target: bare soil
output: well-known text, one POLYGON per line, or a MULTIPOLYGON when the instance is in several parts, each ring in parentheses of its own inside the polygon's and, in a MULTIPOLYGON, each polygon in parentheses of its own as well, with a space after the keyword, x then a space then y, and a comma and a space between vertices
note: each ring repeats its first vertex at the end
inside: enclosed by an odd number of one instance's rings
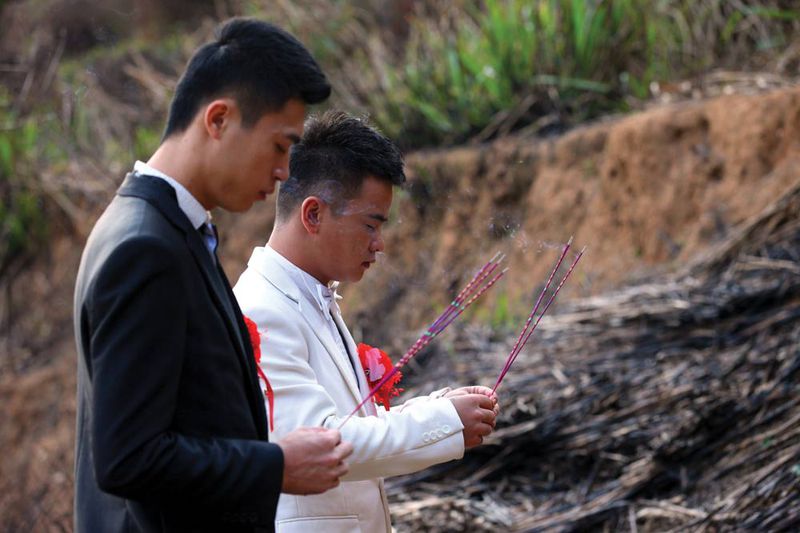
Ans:
MULTIPOLYGON (((371 341, 403 349, 415 334, 406 329, 419 327, 434 317, 461 284, 497 250, 507 253, 510 271, 505 281, 488 295, 478 318, 517 318, 529 308, 533 296, 552 267, 552 253, 544 253, 574 236, 575 245, 589 247, 578 271, 562 293, 565 299, 597 294, 618 287, 631 280, 677 269, 709 245, 723 241, 737 225, 761 210, 800 179, 800 89, 790 89, 758 95, 731 95, 699 102, 683 102, 577 129, 561 137, 546 140, 512 137, 486 145, 413 153, 407 158, 408 188, 398 194, 384 257, 359 286, 343 287, 345 312, 371 341)), ((265 242, 275 214, 271 205, 256 208, 243 217, 226 219, 225 265, 233 280, 243 270, 253 244, 265 242)))

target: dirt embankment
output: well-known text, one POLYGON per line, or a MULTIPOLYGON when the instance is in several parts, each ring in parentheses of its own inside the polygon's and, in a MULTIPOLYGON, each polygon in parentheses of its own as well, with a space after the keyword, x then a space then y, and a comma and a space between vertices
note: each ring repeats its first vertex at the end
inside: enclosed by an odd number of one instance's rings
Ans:
MULTIPOLYGON (((766 206, 800 178, 800 90, 794 89, 753 96, 727 96, 703 102, 681 103, 575 130, 563 137, 545 140, 512 137, 487 145, 411 154, 408 158, 409 188, 398 195, 394 219, 388 231, 385 257, 359 286, 344 287, 346 313, 374 342, 395 343, 399 350, 410 340, 405 329, 422 326, 495 250, 507 252, 511 269, 505 280, 486 300, 482 317, 503 321, 526 309, 554 261, 552 246, 574 236, 576 245, 588 247, 588 252, 563 296, 596 294, 636 277, 681 267, 703 248, 722 239, 737 225, 766 206)), ((227 269, 235 278, 244 266, 253 242, 265 241, 274 214, 270 207, 257 210, 228 224, 227 269)))
MULTIPOLYGON (((384 258, 358 286, 344 287, 345 310, 357 338, 398 349, 404 349, 418 327, 433 317, 464 279, 496 250, 505 251, 512 269, 503 283, 494 290, 478 317, 517 328, 514 314, 524 310, 555 259, 551 246, 574 235, 576 244, 590 248, 563 297, 603 292, 632 278, 681 267, 703 248, 724 238, 734 226, 757 213, 798 180, 800 164, 800 89, 750 96, 736 96, 659 108, 626 118, 605 121, 550 140, 511 137, 488 145, 412 154, 408 158, 409 189, 398 194, 384 258)), ((62 236, 53 239, 53 246, 9 286, 0 308, 4 317, 0 385, 4 406, 0 413, 0 525, 11 530, 70 528, 75 384, 71 315, 72 286, 84 237, 62 236)), ((246 263, 252 246, 266 240, 274 215, 273 206, 262 206, 243 216, 218 216, 223 234, 222 260, 234 281, 246 263)))

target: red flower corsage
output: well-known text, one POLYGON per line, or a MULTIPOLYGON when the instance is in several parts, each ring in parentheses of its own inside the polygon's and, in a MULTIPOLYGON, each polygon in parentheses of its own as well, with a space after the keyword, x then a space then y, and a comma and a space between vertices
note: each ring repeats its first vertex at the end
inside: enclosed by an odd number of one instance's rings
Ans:
POLYGON ((255 322, 246 316, 243 316, 250 338, 256 364, 257 373, 265 388, 264 392, 268 402, 269 412, 268 414, 270 431, 274 431, 274 394, 271 385, 261 367, 261 335, 255 322))
MULTIPOLYGON (((360 361, 366 375, 371 390, 379 383, 386 374, 392 369, 393 365, 391 360, 386 353, 379 349, 360 342, 357 347, 360 361)), ((390 398, 397 396, 404 390, 396 387, 403 375, 398 371, 380 387, 373 397, 376 403, 382 404, 388 412, 390 408, 390 398)))

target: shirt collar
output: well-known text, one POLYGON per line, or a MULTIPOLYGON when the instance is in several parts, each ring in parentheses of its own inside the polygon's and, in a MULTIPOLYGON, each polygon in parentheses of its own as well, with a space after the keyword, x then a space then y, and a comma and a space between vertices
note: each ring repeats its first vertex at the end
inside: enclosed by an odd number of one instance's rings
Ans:
POLYGON ((211 222, 211 215, 193 195, 178 181, 144 162, 136 160, 134 167, 134 171, 138 173, 159 178, 165 181, 175 190, 179 207, 187 217, 194 228, 198 228, 203 224, 211 222))
POLYGON ((342 298, 336 291, 339 281, 333 281, 327 287, 314 277, 297 266, 278 252, 268 245, 264 246, 264 252, 271 255, 275 259, 310 302, 323 314, 327 320, 331 320, 331 317, 327 310, 332 307, 339 309, 336 301, 342 298))

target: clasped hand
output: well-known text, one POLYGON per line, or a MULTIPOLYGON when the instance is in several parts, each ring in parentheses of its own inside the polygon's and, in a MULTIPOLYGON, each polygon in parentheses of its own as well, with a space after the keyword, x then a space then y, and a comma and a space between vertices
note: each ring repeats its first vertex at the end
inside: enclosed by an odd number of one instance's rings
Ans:
POLYGON ((348 467, 344 461, 353 451, 352 444, 342 441, 340 431, 316 427, 308 428, 295 429, 277 443, 284 453, 284 470, 282 486, 282 492, 297 495, 319 494, 339 485, 339 479, 348 472, 348 467))
POLYGON ((465 448, 471 448, 482 444, 484 437, 488 436, 494 429, 499 409, 498 397, 490 388, 482 386, 460 387, 443 395, 453 403, 464 427, 463 431, 465 448))

